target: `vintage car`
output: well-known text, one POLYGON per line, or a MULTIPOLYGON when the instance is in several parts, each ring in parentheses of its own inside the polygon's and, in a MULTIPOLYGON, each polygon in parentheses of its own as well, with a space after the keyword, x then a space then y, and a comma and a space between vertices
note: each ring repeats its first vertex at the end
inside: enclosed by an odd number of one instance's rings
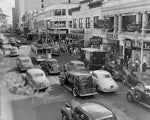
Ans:
POLYGON ((19 71, 25 71, 29 69, 33 68, 33 65, 30 57, 28 56, 21 56, 23 57, 19 57, 17 61, 19 69, 21 70, 19 71))
POLYGON ((44 70, 44 71, 47 75, 54 74, 59 74, 60 72, 60 70, 57 59, 46 59, 45 61, 41 62, 40 67, 41 65, 42 70, 44 70))
POLYGON ((64 72, 68 71, 79 70, 83 70, 81 71, 86 70, 84 62, 77 60, 71 60, 70 62, 65 64, 63 68, 64 72))
POLYGON ((105 64, 102 68, 102 69, 107 71, 111 73, 113 79, 119 81, 123 82, 126 78, 127 73, 126 72, 120 64, 117 64, 112 62, 108 64, 105 64))
POLYGON ((147 81, 150 81, 150 74, 146 73, 142 72, 144 73, 134 72, 132 72, 126 76, 126 80, 124 82, 125 84, 132 87, 132 86, 136 86, 138 83, 142 83, 143 84, 147 83, 147 81))
POLYGON ((59 78, 61 85, 62 85, 67 89, 72 92, 73 96, 88 96, 92 95, 97 94, 95 87, 95 85, 91 75, 90 74, 90 73, 78 71, 67 71, 69 72, 65 72, 65 73, 60 75, 59 78))
POLYGON ((52 55, 54 56, 55 55, 59 56, 60 54, 60 49, 59 45, 53 45, 52 48, 52 55))
POLYGON ((40 90, 44 90, 42 89, 46 90, 49 86, 49 82, 45 75, 44 71, 38 68, 33 68, 28 70, 27 69, 26 74, 25 72, 22 76, 23 81, 24 80, 26 84, 30 85, 35 91, 40 90))
POLYGON ((150 79, 148 80, 144 83, 138 83, 135 87, 131 87, 131 91, 130 89, 127 94, 127 99, 128 101, 133 102, 134 101, 139 103, 139 104, 143 105, 148 108, 150 108, 150 79))
POLYGON ((10 50, 10 56, 13 56, 11 57, 15 56, 19 56, 19 51, 17 47, 12 47, 10 50))
POLYGON ((113 110, 111 110, 105 106, 101 104, 92 102, 82 103, 81 103, 77 101, 73 100, 69 103, 66 103, 64 107, 61 109, 62 119, 63 120, 117 120, 117 119, 116 115, 111 111, 113 110))
POLYGON ((90 74, 91 74, 96 85, 96 89, 97 91, 108 92, 116 92, 119 88, 118 84, 112 79, 114 78, 112 78, 110 73, 104 70, 94 70, 96 71, 91 71, 90 74))

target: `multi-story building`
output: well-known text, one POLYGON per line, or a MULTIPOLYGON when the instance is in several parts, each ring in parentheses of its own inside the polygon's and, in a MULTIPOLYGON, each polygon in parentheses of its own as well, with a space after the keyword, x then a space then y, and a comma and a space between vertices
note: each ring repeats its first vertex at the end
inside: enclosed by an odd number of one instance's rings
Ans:
POLYGON ((44 32, 46 32, 48 38, 55 40, 58 40, 65 39, 69 31, 72 26, 72 17, 69 11, 69 9, 74 7, 78 6, 78 4, 66 3, 63 3, 59 4, 53 4, 49 6, 46 7, 44 12, 41 13, 33 17, 32 20, 33 31, 31 32, 38 32, 38 34, 40 34, 44 32))
MULTIPOLYGON (((79 30, 83 29, 84 31, 84 44, 87 45, 93 44, 92 47, 97 47, 101 46, 114 54, 114 53, 121 54, 124 56, 125 60, 129 58, 131 58, 133 63, 137 59, 142 59, 142 61, 147 63, 148 66, 150 66, 150 51, 149 53, 150 47, 149 35, 150 7, 150 1, 148 0, 94 0, 81 0, 80 3, 79 7, 77 8, 72 9, 73 25, 73 30, 79 30), (143 53, 141 52, 142 42, 143 41, 144 41, 143 48, 144 46, 143 53), (144 30, 141 29, 144 28, 144 30)), ((75 32, 70 34, 72 34, 72 36, 77 36, 77 32, 75 33, 75 32)))

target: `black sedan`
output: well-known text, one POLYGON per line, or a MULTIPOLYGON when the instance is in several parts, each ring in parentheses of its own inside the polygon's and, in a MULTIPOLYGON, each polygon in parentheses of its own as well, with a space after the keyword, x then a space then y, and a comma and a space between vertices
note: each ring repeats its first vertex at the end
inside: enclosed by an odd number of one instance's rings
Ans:
POLYGON ((113 79, 118 81, 122 81, 123 82, 126 78, 127 74, 123 67, 119 64, 115 64, 111 63, 113 64, 107 64, 102 67, 102 69, 107 71, 111 73, 113 79))
POLYGON ((145 84, 150 81, 150 75, 147 73, 131 72, 131 74, 129 74, 126 76, 126 80, 125 83, 130 86, 135 86, 140 83, 143 84, 145 84))
POLYGON ((41 67, 43 70, 47 75, 54 74, 59 74, 60 73, 60 69, 58 63, 59 62, 55 59, 48 59, 46 60, 42 62, 41 61, 41 65, 40 63, 41 67))

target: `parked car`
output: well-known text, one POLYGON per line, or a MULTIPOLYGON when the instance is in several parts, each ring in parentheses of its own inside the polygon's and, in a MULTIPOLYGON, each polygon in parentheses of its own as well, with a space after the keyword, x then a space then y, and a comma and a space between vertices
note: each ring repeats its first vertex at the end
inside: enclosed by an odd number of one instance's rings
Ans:
POLYGON ((110 73, 104 70, 94 70, 96 71, 92 71, 90 72, 96 85, 96 89, 97 91, 110 92, 116 92, 119 88, 118 84, 112 79, 114 78, 112 78, 110 73))
POLYGON ((111 62, 112 63, 106 64, 102 67, 102 69, 107 71, 111 73, 113 79, 118 81, 122 81, 123 82, 126 78, 127 74, 125 70, 124 70, 122 65, 111 62))
POLYGON ((64 72, 69 71, 78 70, 82 70, 80 71, 86 70, 84 62, 77 60, 71 60, 70 62, 65 64, 63 70, 64 68, 64 72))
POLYGON ((22 38, 20 42, 22 44, 27 44, 27 39, 26 38, 22 38))
POLYGON ((29 69, 33 68, 33 65, 30 57, 28 56, 21 56, 23 57, 19 57, 17 61, 19 69, 21 70, 19 71, 25 71, 29 69))
POLYGON ((136 86, 131 88, 132 89, 128 91, 127 95, 127 99, 129 102, 133 102, 134 101, 146 107, 150 108, 150 78, 148 81, 148 79, 143 83, 138 83, 136 86))
POLYGON ((26 84, 30 85, 35 91, 40 90, 44 90, 42 89, 46 90, 49 86, 49 82, 45 75, 44 71, 38 68, 33 68, 28 70, 27 69, 26 74, 25 72, 22 76, 23 81, 24 80, 26 84))
POLYGON ((63 120, 117 120, 117 119, 116 115, 111 111, 113 110, 111 110, 105 106, 104 105, 92 102, 82 103, 72 100, 71 103, 66 103, 64 107, 61 109, 62 119, 63 120))
POLYGON ((10 49, 10 56, 13 56, 11 57, 15 56, 19 56, 19 51, 17 47, 13 47, 11 48, 10 49))
POLYGON ((61 85, 62 85, 67 89, 72 92, 73 96, 88 96, 92 95, 97 94, 95 87, 95 85, 91 75, 89 75, 91 74, 86 72, 72 71, 67 71, 69 72, 64 72, 66 73, 62 74, 59 76, 61 85))
POLYGON ((40 66, 41 64, 41 67, 47 75, 54 74, 59 74, 60 72, 60 70, 57 59, 46 59, 45 61, 41 62, 40 66))
POLYGON ((146 73, 132 72, 131 73, 127 75, 125 83, 130 86, 134 86, 133 87, 137 85, 138 83, 145 84, 149 81, 150 81, 150 74, 146 73))
POLYGON ((59 45, 53 45, 52 48, 52 55, 56 55, 59 56, 60 54, 60 49, 59 45))

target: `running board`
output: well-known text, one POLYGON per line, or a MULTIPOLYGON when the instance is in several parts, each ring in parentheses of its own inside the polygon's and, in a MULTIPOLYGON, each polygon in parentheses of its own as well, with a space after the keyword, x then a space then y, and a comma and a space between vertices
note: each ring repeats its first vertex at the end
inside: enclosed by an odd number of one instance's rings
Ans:
POLYGON ((137 102, 140 104, 150 109, 150 105, 147 104, 143 102, 137 102))

